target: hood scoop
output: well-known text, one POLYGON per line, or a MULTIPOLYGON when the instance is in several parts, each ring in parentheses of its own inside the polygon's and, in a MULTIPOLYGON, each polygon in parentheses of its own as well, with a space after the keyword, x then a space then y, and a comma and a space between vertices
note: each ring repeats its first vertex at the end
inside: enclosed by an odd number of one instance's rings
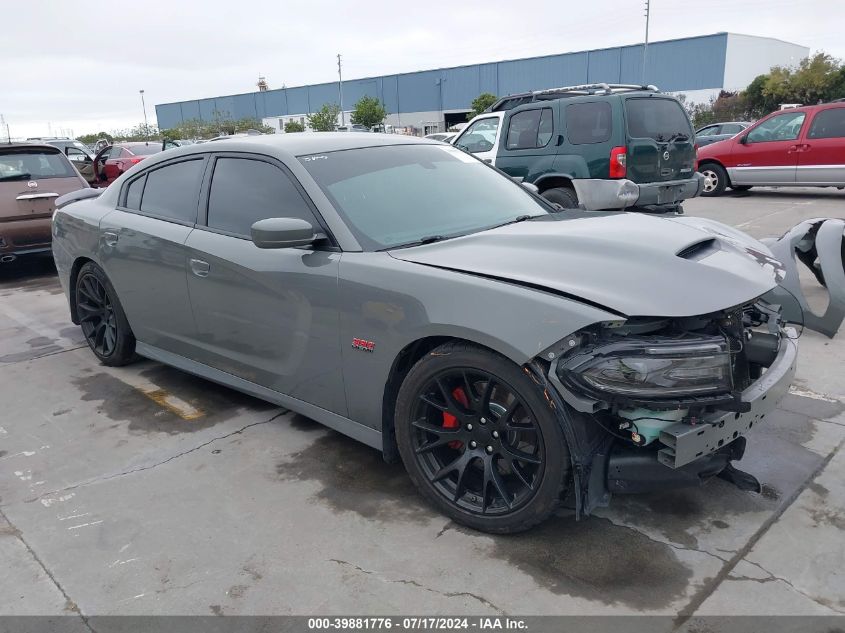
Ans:
POLYGON ((706 238, 681 249, 677 254, 678 257, 694 261, 700 260, 712 254, 720 248, 719 244, 715 238, 706 238))

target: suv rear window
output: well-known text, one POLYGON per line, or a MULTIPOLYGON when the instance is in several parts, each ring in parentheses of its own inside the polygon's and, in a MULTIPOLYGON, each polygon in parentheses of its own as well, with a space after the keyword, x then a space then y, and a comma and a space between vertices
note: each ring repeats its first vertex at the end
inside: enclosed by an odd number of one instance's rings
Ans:
POLYGON ((662 142, 668 141, 674 135, 682 134, 691 137, 691 128, 689 120, 681 105, 673 99, 659 98, 632 98, 625 101, 625 106, 628 134, 632 138, 650 138, 662 142))
POLYGON ((590 144, 607 142, 611 138, 612 126, 611 106, 608 102, 573 103, 566 107, 566 124, 568 140, 572 144, 590 144))
POLYGON ((0 151, 0 181, 29 180, 34 180, 54 178, 65 178, 77 176, 75 170, 64 156, 58 151, 47 151, 37 148, 31 149, 17 149, 9 151, 0 151))

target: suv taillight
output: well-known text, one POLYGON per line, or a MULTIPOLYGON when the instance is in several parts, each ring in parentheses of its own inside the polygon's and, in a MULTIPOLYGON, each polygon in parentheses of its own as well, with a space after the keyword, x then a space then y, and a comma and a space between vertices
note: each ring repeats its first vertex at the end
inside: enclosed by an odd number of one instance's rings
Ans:
POLYGON ((626 147, 621 146, 612 148, 610 155, 610 159, 609 178, 625 178, 627 171, 626 166, 627 152, 626 147))

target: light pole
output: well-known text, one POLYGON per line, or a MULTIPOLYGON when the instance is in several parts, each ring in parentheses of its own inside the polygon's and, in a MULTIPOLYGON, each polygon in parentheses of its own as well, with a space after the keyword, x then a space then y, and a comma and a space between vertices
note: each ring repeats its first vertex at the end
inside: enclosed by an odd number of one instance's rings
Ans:
POLYGON ((646 86, 646 74, 647 54, 649 34, 650 6, 650 0, 645 0, 645 16, 646 20, 645 31, 645 38, 643 52, 642 67, 641 84, 646 86))
POLYGON ((338 73, 339 79, 338 83, 340 107, 341 115, 341 122, 342 126, 345 126, 345 116, 343 108, 342 78, 341 54, 337 54, 338 64, 338 73))
POLYGON ((147 141, 149 140, 149 130, 147 122, 147 118, 144 97, 144 92, 145 92, 142 88, 139 92, 141 97, 143 113, 144 115, 144 134, 147 141))

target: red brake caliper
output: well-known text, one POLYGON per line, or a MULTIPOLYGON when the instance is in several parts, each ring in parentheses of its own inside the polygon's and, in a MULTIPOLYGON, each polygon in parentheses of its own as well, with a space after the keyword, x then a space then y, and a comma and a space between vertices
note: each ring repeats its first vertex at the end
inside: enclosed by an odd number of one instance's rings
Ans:
MULTIPOLYGON (((457 418, 448 412, 443 412, 443 428, 457 428, 459 425, 457 418)), ((463 389, 457 386, 452 393, 453 397, 462 405, 468 408, 469 405, 467 397, 463 389)), ((448 443, 449 447, 456 450, 461 448, 464 443, 459 440, 454 440, 448 443)))

